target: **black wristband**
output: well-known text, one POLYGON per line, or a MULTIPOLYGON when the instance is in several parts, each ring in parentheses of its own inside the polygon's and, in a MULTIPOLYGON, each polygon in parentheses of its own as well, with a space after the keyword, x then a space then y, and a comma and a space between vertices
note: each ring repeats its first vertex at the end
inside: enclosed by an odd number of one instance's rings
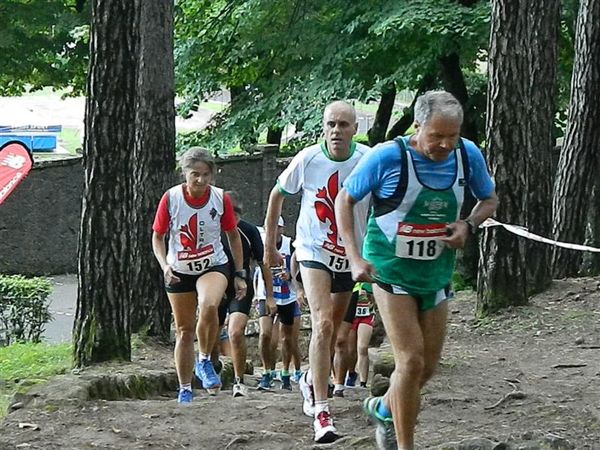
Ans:
POLYGON ((466 219, 464 219, 463 222, 467 224, 469 232, 469 234, 474 235, 477 231, 477 227, 472 219, 468 218, 466 219))

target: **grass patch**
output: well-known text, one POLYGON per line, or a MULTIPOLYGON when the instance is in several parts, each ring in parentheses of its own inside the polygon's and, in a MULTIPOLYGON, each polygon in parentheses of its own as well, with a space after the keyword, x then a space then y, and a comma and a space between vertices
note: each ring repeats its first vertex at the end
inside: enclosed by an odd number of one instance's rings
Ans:
POLYGON ((219 102, 206 101, 206 102, 201 103, 198 108, 199 109, 208 110, 214 112, 220 112, 224 110, 226 106, 229 106, 227 104, 219 102))
POLYGON ((24 343, 10 345, 6 347, 0 347, 0 417, 5 416, 10 398, 15 392, 23 392, 33 385, 41 383, 55 375, 64 373, 72 367, 72 352, 70 344, 57 344, 53 345, 43 344, 24 343))
POLYGON ((61 132, 58 136, 58 140, 61 146, 67 150, 68 150, 70 154, 76 154, 76 150, 82 147, 82 136, 80 130, 76 128, 63 128, 61 132))

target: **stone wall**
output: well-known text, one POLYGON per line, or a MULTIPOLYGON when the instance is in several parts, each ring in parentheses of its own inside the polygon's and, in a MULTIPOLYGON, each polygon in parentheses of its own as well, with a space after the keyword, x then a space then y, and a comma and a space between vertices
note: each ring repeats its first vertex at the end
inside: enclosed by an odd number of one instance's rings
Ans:
POLYGON ((83 169, 80 156, 60 160, 36 162, 32 170, 0 207, 0 273, 8 274, 17 273, 28 275, 67 273, 75 273, 77 269, 77 251, 83 183, 83 169))
MULTIPOLYGON (((0 273, 9 274, 39 275, 77 273, 77 250, 84 174, 80 156, 50 161, 36 161, 30 174, 0 206, 0 273)), ((228 190, 236 190, 243 200, 246 220, 258 225, 263 225, 269 195, 277 177, 288 163, 290 159, 277 159, 277 146, 260 146, 256 153, 218 159, 216 184, 228 190)), ((293 236, 299 208, 300 195, 296 195, 285 200, 283 213, 286 223, 286 234, 293 236)))

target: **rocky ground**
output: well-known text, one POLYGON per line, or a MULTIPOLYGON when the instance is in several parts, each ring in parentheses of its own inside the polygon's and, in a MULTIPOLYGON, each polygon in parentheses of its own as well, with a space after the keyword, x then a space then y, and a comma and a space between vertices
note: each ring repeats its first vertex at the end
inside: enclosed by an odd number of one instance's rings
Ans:
MULTIPOLYGON (((440 371, 424 390, 417 434, 417 448, 458 449, 600 449, 600 278, 556 281, 550 290, 533 298, 529 306, 510 310, 490 320, 478 321, 473 316, 475 298, 472 293, 461 293, 451 305, 449 334, 440 371)), ((145 347, 137 352, 133 364, 104 366, 57 378, 48 385, 31 392, 30 396, 16 399, 16 408, 0 425, 0 449, 136 449, 157 448, 224 449, 375 448, 372 429, 361 413, 360 400, 368 395, 367 390, 350 390, 344 399, 333 399, 331 405, 338 429, 345 436, 335 444, 315 445, 312 440, 310 419, 302 415, 299 392, 261 392, 253 390, 248 398, 232 399, 230 390, 211 397, 199 391, 193 405, 182 408, 175 403, 173 367, 170 348, 145 347), (126 395, 147 398, 113 400, 126 395)), ((372 356, 380 361, 386 359, 375 351, 372 356)), ((386 372, 385 364, 378 364, 378 371, 386 372)))

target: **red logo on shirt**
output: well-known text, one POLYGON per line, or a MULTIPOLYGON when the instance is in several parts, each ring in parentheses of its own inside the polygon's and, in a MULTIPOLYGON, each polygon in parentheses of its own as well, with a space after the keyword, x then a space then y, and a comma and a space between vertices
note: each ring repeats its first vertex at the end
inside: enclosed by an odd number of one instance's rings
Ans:
POLYGON ((317 216, 320 222, 325 223, 329 222, 329 231, 327 235, 329 241, 337 247, 338 239, 338 230, 335 216, 334 205, 338 192, 339 186, 338 182, 339 176, 337 171, 331 175, 325 187, 318 189, 316 195, 318 199, 314 204, 317 216))
POLYGON ((191 250, 195 250, 196 248, 198 238, 197 233, 198 228, 197 223, 197 215, 195 214, 190 217, 187 225, 181 226, 180 231, 180 241, 182 246, 186 249, 191 250))

